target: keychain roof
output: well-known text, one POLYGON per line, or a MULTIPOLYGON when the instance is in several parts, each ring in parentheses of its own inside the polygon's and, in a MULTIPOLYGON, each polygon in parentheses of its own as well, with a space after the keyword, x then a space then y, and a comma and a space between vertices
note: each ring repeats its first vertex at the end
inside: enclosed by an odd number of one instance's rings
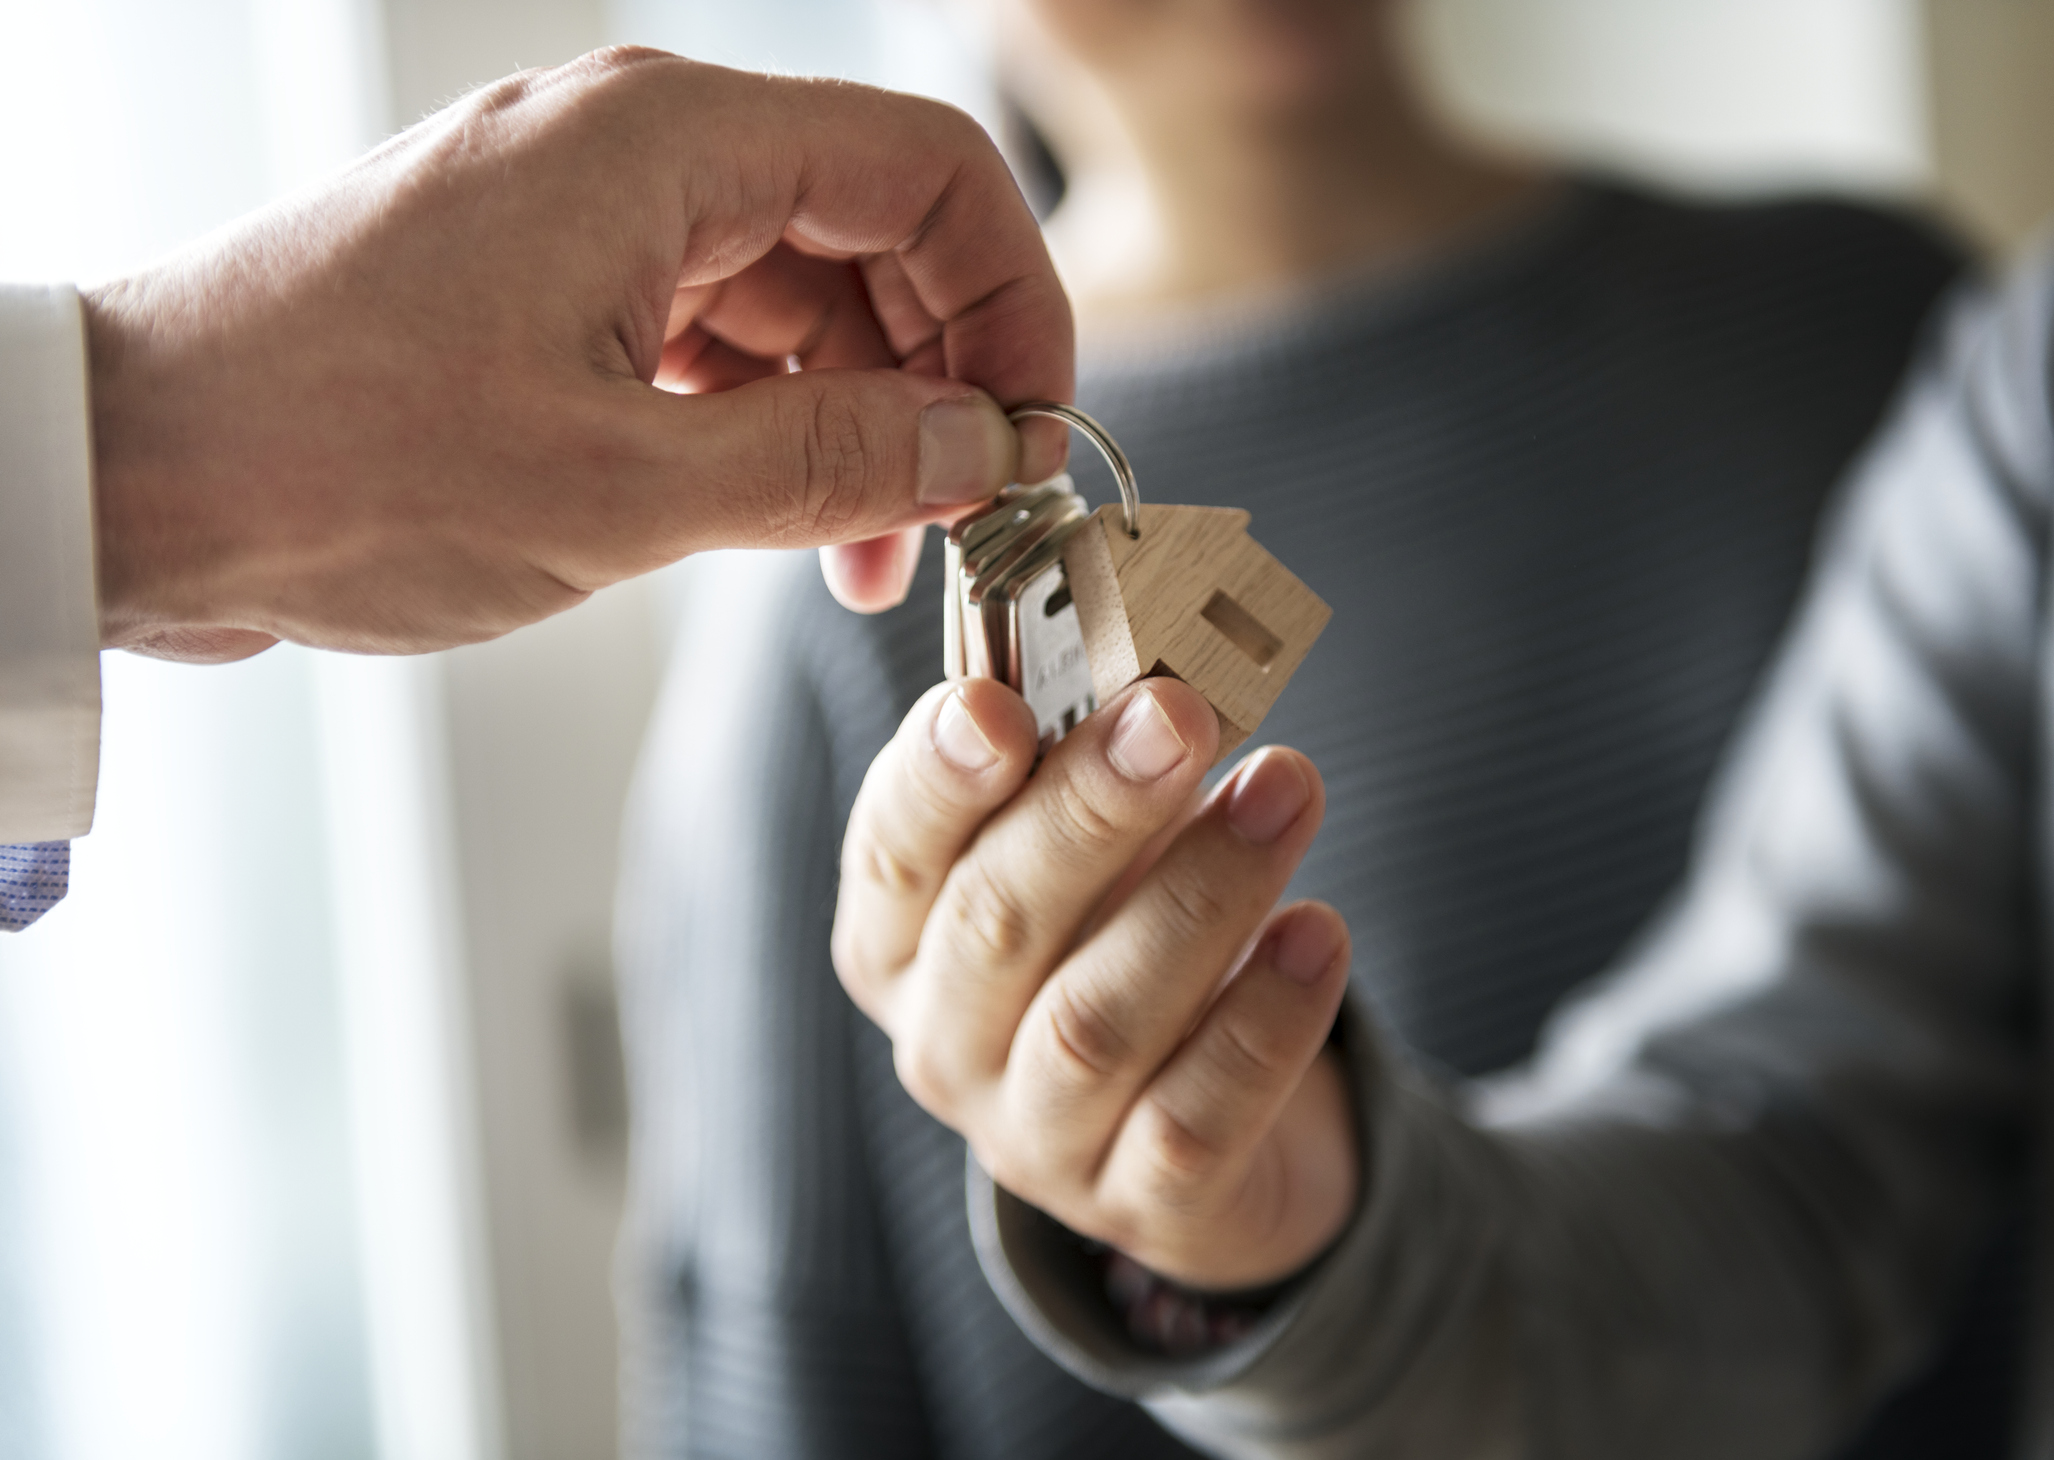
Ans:
POLYGON ((1136 477, 1123 451, 1100 424, 1074 407, 1034 401, 1014 409, 1011 419, 1042 415, 1067 422, 1092 440, 1111 466, 1122 497, 1120 508, 1101 507, 1066 537, 1062 560, 1083 635, 1095 699, 1100 705, 1141 677, 1168 675, 1187 682, 1208 700, 1220 721, 1219 758, 1224 758, 1254 733, 1332 616, 1330 607, 1246 533, 1251 515, 1244 510, 1140 503, 1136 477))

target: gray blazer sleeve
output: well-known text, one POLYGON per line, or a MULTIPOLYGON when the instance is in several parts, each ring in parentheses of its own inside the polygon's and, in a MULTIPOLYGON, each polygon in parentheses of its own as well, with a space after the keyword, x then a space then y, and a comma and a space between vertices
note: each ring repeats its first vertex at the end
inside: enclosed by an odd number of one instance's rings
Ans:
POLYGON ((2021 1166, 2035 1040, 2032 875, 2037 856, 2046 534, 2054 471, 2047 364, 2054 268, 2043 259, 1998 299, 1964 300, 1856 474, 1823 543, 1805 604, 1712 797, 1686 886, 1621 967, 1555 1018, 1534 1065, 1489 1087, 1442 1092, 1408 1069, 1357 1006, 1344 1016, 1368 1176, 1362 1206, 1342 1238, 1246 1341, 1192 1363, 1153 1360, 1129 1346, 1060 1233, 972 1171, 969 1197, 989 1278, 1022 1326, 1057 1359, 1094 1384, 1138 1398, 1191 1443, 1222 1456, 1804 1457, 1826 1446, 1925 1351, 2021 1166))

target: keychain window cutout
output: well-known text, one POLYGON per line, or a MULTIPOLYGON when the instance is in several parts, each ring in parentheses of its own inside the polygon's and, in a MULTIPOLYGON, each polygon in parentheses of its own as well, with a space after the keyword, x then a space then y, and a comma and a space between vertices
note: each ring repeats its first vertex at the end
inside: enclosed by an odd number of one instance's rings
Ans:
POLYGON ((1151 666, 1158 666, 1204 694, 1220 722, 1219 756, 1228 755, 1254 732, 1331 617, 1329 607, 1248 535, 1249 513, 1236 509, 1144 503, 1140 510, 1137 537, 1126 535, 1118 509, 1105 506, 1064 542, 1063 563, 1089 658, 1095 699, 1104 704, 1151 666))
POLYGON ((1222 590, 1214 592, 1201 611, 1201 616, 1265 673, 1283 647, 1282 641, 1236 601, 1222 590))

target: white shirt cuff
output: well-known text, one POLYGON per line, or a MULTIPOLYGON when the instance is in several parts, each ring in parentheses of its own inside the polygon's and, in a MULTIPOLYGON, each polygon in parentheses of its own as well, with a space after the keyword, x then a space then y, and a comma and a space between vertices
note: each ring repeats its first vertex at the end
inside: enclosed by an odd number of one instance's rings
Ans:
POLYGON ((0 843, 64 840, 90 830, 98 768, 100 719, 99 636, 92 502, 89 384, 81 303, 74 288, 0 285, 0 843))

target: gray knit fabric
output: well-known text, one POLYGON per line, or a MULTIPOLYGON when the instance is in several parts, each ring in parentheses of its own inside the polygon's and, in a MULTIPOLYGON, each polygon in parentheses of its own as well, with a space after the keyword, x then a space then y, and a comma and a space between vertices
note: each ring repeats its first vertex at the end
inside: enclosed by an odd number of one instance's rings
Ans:
MULTIPOLYGON (((1249 508, 1254 535, 1335 607, 1335 620, 1259 737, 1302 748, 1327 776, 1329 816, 1292 892, 1331 900, 1354 930, 1357 981, 1395 1030, 1434 1063, 1470 1075, 1519 1059, 1556 998, 1615 957, 1678 874, 1705 779, 1794 598, 1821 501, 1881 410, 1955 255, 1905 221, 1838 205, 1700 209, 1588 183, 1512 231, 1433 265, 1268 306, 1216 313, 1087 355, 1080 398, 1127 446, 1149 500, 1249 508)), ((632 811, 619 941, 636 1123, 631 1208, 620 1261, 626 1441, 633 1456, 1064 1459, 1188 1454, 1136 1407, 1090 1390, 1043 1358, 998 1307, 975 1262, 963 1214, 962 1143, 912 1105, 893 1080, 888 1046, 839 993, 826 952, 840 831, 864 769, 940 666, 939 554, 932 536, 908 606, 870 620, 834 608, 808 559, 729 561, 703 570, 632 811)), ((2001 1332, 1955 1366, 1956 1390, 1912 1404, 1941 1414, 1958 1456, 1999 1453, 1987 1393, 2003 1375, 2001 1332)), ((1919 1421, 1901 1418, 1864 1454, 1890 1454, 1919 1421)), ((1085 494, 1103 501, 1109 487, 1080 460, 1085 494)))
MULTIPOLYGON (((1363 1198, 1332 1245, 1246 1334, 1188 1361, 1145 1352, 1106 1307, 1103 1276, 1070 1234, 966 1165, 966 1196, 980 1261, 996 1295, 1043 1351, 1096 1388, 1137 1398, 1168 1428, 1223 1459, 1813 1460, 1930 1358, 2003 1211, 2027 1199, 2031 1282, 2027 1372, 2018 1387, 2016 1460, 2054 1460, 2054 1222, 2043 1181, 2054 1155, 2047 1017, 2054 980, 2054 634, 2050 634, 2050 524, 2054 524, 2054 252, 2039 247, 2000 291, 1967 290, 1845 490, 1794 620, 1706 799, 1685 882, 1615 970, 1551 1014, 1534 1060, 1461 1092, 1424 1078, 1383 1038, 1359 993, 1344 1001, 1338 1025, 1365 1175, 1363 1198)), ((1973 1432, 1928 1434, 1922 1455, 1976 1453, 1973 1432)))

